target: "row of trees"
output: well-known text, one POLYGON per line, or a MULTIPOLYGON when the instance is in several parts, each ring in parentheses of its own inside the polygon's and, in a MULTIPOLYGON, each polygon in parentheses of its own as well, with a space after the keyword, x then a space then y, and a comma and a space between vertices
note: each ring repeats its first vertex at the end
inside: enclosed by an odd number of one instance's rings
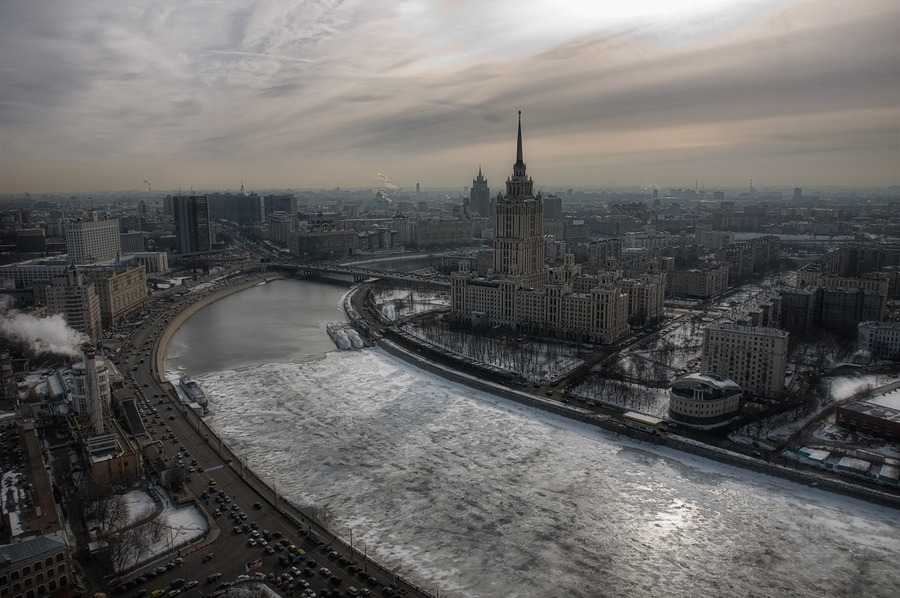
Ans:
POLYGON ((438 317, 404 327, 408 333, 441 348, 446 351, 490 366, 518 373, 531 382, 549 381, 580 365, 581 361, 577 356, 575 348, 566 345, 529 340, 518 337, 486 334, 477 336, 467 331, 453 329, 438 317))

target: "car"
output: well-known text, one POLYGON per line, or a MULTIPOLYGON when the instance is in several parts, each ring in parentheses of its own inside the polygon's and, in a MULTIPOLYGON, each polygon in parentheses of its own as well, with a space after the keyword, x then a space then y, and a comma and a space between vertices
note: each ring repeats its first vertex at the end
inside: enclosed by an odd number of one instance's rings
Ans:
POLYGON ((142 598, 148 594, 148 590, 146 588, 142 588, 136 592, 133 596, 133 598, 142 598))
POLYGON ((205 554, 202 559, 202 562, 205 563, 209 561, 214 557, 214 553, 209 552, 205 554))
POLYGON ((266 574, 262 572, 257 572, 253 574, 256 578, 261 580, 264 581, 266 580, 266 574))
POLYGON ((252 547, 253 547, 257 546, 257 542, 256 539, 251 537, 251 538, 248 539, 248 545, 252 547))
POLYGON ((257 538, 257 542, 259 545, 264 547, 267 546, 268 542, 263 538, 257 538))
POLYGON ((342 579, 336 575, 331 575, 329 578, 329 582, 333 585, 337 586, 341 584, 342 583, 342 579))
POLYGON ((328 557, 333 560, 338 558, 340 556, 338 552, 336 550, 332 550, 328 552, 328 557))
POLYGON ((222 574, 218 572, 217 572, 209 575, 208 575, 207 579, 207 583, 211 583, 215 582, 220 578, 222 574))
POLYGON ((173 415, 169 415, 168 419, 170 420, 174 420, 176 419, 174 413, 173 415))
POLYGON ((267 555, 271 555, 275 553, 275 551, 273 547, 271 546, 267 546, 265 550, 265 552, 267 555))
POLYGON ((164 565, 157 567, 154 571, 156 575, 160 575, 166 572, 167 571, 166 567, 164 565))
POLYGON ((330 569, 326 567, 322 567, 319 571, 320 574, 326 577, 331 577, 332 573, 330 569))
POLYGON ((253 508, 256 509, 262 509, 262 504, 259 502, 254 502, 253 504, 253 508))
POLYGON ((136 584, 138 585, 142 585, 146 583, 147 582, 147 578, 143 576, 139 576, 139 577, 135 579, 136 584))
POLYGON ((237 575, 236 582, 242 582, 250 580, 250 576, 245 574, 237 575))

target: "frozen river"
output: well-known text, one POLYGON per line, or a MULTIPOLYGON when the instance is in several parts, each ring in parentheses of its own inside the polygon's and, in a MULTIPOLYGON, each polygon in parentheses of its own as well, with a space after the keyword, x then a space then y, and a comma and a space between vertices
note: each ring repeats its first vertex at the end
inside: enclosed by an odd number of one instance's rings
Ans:
POLYGON ((217 303, 191 320, 176 336, 167 355, 167 369, 196 375, 212 400, 209 422, 238 453, 294 503, 316 505, 327 514, 329 524, 347 540, 353 531, 354 546, 425 587, 444 596, 584 596, 809 596, 894 596, 900 584, 900 512, 621 438, 462 387, 418 370, 378 350, 322 353, 331 346, 323 324, 340 318, 338 300, 344 289, 307 282, 286 281, 255 288, 217 303), (227 339, 208 340, 213 327, 243 348, 236 352, 227 339), (272 356, 272 346, 280 347, 282 359, 272 356))

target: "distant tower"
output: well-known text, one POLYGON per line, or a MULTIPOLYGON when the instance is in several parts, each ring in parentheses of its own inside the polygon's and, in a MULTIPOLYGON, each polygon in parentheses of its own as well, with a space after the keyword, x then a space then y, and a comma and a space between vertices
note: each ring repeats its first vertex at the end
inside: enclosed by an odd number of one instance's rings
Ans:
POLYGON ((420 184, 418 181, 416 184, 416 196, 419 196, 420 194, 420 184))
POLYGON ((798 187, 793 189, 793 199, 796 200, 800 200, 802 197, 802 189, 798 187))
POLYGON ((473 181, 472 187, 470 191, 470 204, 475 211, 482 217, 487 217, 491 216, 491 198, 490 191, 487 180, 483 176, 481 166, 479 166, 479 170, 477 176, 473 181))
POLYGON ((506 195, 499 194, 496 202, 493 253, 493 272, 503 276, 520 277, 524 286, 539 286, 545 283, 547 278, 547 271, 544 266, 543 211, 541 195, 535 197, 533 193, 533 182, 526 174, 526 166, 523 160, 521 120, 521 111, 519 111, 517 146, 517 158, 513 168, 513 174, 506 182, 506 195))
POLYGON ((208 199, 207 195, 197 196, 173 196, 173 210, 175 234, 178 253, 189 254, 210 251, 212 243, 212 233, 210 222, 208 199))

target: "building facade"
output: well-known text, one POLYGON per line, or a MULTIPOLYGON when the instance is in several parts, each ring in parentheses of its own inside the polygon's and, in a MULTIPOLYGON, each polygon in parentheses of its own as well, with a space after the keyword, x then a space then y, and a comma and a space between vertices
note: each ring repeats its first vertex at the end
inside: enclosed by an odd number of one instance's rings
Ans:
POLYGON ((669 405, 669 418, 687 425, 706 427, 723 423, 739 411, 742 391, 739 385, 732 380, 708 373, 692 373, 674 380, 671 386, 669 405))
POLYGON ((68 589, 75 581, 71 568, 69 551, 65 543, 54 535, 42 535, 0 547, 0 598, 40 598, 51 595, 60 590, 68 589))
POLYGON ((147 279, 144 265, 131 266, 91 268, 84 270, 85 278, 91 279, 95 284, 97 295, 99 299, 102 324, 104 328, 118 324, 122 319, 144 307, 147 297, 147 279))
POLYGON ((729 270, 729 264, 717 263, 687 270, 669 270, 665 272, 666 280, 666 295, 675 298, 685 298, 708 299, 715 297, 725 292, 728 288, 729 270))
POLYGON ((181 254, 189 254, 207 252, 212 248, 212 229, 210 223, 209 201, 207 195, 197 196, 173 196, 173 213, 177 252, 181 254))
POLYGON ((875 359, 886 359, 895 360, 900 359, 900 323, 887 321, 866 321, 858 324, 857 348, 868 351, 875 359))
POLYGON ((119 224, 118 219, 108 219, 104 220, 80 220, 67 223, 65 227, 66 247, 68 255, 69 263, 77 265, 99 263, 114 260, 118 257, 121 251, 119 224))
POLYGON ((69 326, 87 335, 94 344, 102 339, 102 318, 100 301, 93 280, 86 280, 81 271, 71 265, 65 277, 57 277, 48 282, 41 285, 43 292, 43 300, 47 306, 47 313, 50 315, 59 313, 64 315, 69 326))
POLYGON ((704 334, 700 370, 735 381, 747 395, 776 399, 781 397, 783 393, 787 366, 789 333, 773 328, 745 326, 731 323, 715 323, 705 327, 704 334))

